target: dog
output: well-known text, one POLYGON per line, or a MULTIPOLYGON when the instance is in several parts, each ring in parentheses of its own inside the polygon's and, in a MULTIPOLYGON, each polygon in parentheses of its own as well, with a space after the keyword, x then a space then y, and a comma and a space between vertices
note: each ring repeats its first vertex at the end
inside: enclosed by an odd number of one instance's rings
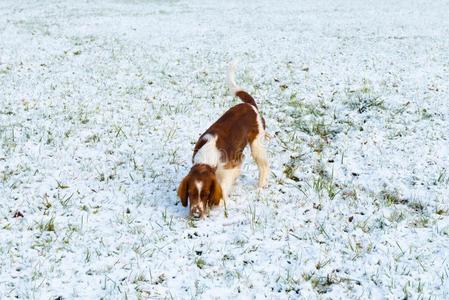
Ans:
POLYGON ((263 140, 265 136, 265 121, 259 112, 258 107, 253 97, 235 83, 235 64, 230 64, 227 77, 229 88, 233 96, 240 98, 243 103, 234 106, 228 110, 200 136, 194 148, 192 160, 193 164, 188 174, 183 179, 178 187, 177 192, 183 206, 186 207, 190 201, 190 216, 194 218, 200 218, 204 216, 206 209, 219 205, 222 198, 226 202, 233 186, 240 173, 243 158, 243 150, 249 144, 252 156, 257 164, 259 172, 259 187, 266 187, 268 183, 269 165, 263 140))

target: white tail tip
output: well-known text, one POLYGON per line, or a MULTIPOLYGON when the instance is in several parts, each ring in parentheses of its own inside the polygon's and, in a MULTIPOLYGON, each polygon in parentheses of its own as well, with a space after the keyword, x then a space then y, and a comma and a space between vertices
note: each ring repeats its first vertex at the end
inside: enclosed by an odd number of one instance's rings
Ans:
POLYGON ((237 62, 233 61, 229 64, 228 71, 228 75, 227 77, 228 81, 228 85, 232 95, 237 95, 235 94, 239 91, 242 91, 242 88, 237 85, 235 81, 235 73, 236 63, 237 62))

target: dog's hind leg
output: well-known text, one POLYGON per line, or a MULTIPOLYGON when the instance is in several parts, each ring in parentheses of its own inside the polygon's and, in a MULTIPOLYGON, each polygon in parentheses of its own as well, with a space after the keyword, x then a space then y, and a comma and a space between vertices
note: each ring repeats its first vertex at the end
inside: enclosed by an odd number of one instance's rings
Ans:
POLYGON ((259 187, 266 187, 268 184, 269 167, 266 150, 262 140, 264 135, 265 134, 259 134, 250 144, 252 156, 255 160, 259 170, 259 184, 258 182, 259 187))

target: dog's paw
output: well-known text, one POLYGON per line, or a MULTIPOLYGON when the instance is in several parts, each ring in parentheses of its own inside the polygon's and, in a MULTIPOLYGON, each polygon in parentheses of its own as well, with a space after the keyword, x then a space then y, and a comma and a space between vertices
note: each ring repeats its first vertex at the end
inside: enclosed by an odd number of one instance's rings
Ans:
POLYGON ((266 180, 262 180, 264 181, 259 181, 258 186, 260 188, 267 188, 268 186, 268 181, 266 180))

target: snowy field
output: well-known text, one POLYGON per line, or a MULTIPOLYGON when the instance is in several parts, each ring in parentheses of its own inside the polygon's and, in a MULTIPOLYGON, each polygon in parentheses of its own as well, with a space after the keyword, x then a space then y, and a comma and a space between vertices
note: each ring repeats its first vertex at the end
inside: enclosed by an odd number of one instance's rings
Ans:
POLYGON ((271 298, 449 299, 449 1, 247 1, 242 3, 225 1, 5 1, 0 1, 0 299, 182 299, 271 298), (268 189, 257 190, 257 167, 248 154, 241 177, 228 205, 229 218, 225 218, 222 205, 202 221, 191 221, 176 197, 177 185, 190 168, 193 146, 200 134, 238 99, 230 97, 225 84, 227 62, 238 58, 237 82, 254 95, 266 120, 271 139, 267 142, 272 170, 268 189))

